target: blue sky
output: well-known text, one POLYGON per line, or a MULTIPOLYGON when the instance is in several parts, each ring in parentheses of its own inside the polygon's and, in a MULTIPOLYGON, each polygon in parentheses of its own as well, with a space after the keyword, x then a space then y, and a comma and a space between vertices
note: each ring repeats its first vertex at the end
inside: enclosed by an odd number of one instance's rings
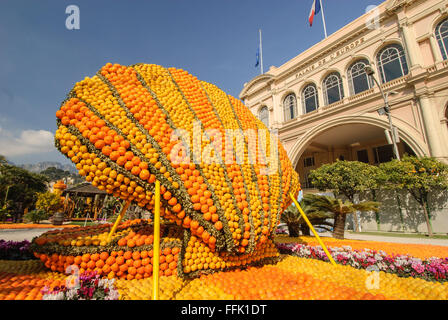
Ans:
MULTIPOLYGON (((213 83, 237 98, 244 84, 261 72, 254 67, 258 41, 258 29, 262 28, 263 40, 263 59, 265 72, 272 65, 279 66, 324 38, 321 15, 317 15, 313 28, 309 27, 308 18, 312 0, 166 0, 135 0, 131 1, 105 0, 68 1, 56 0, 23 1, 19 0, 0 0, 0 154, 6 154, 8 159, 18 164, 45 161, 68 162, 52 146, 52 135, 56 128, 55 113, 64 97, 77 81, 92 75, 107 62, 118 63, 126 65, 141 62, 185 69, 202 80, 213 83), (77 5, 80 10, 80 30, 68 30, 64 25, 68 16, 65 12, 67 5, 77 5)), ((381 0, 323 0, 328 34, 335 32, 346 24, 365 13, 367 6, 381 4, 381 0)))

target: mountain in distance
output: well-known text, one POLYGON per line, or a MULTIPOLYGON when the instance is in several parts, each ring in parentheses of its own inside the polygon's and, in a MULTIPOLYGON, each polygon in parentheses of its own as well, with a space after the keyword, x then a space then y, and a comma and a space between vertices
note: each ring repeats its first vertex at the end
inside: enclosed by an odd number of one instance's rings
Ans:
POLYGON ((47 161, 43 161, 45 162, 40 162, 33 164, 26 164, 18 165, 18 167, 20 167, 34 173, 39 173, 44 170, 50 167, 54 167, 61 170, 68 171, 72 173, 77 173, 77 171, 74 165, 68 164, 62 164, 59 162, 47 161))

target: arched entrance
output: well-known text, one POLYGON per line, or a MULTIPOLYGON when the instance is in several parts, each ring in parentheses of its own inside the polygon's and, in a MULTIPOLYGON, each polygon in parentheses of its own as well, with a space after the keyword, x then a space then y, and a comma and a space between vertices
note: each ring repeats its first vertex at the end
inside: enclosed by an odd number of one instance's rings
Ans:
MULTIPOLYGON (((312 186, 308 177, 310 171, 319 167, 325 163, 331 163, 337 160, 361 161, 375 165, 389 161, 393 158, 393 146, 386 140, 385 129, 389 128, 388 123, 380 119, 373 117, 361 117, 341 117, 327 122, 310 130, 303 136, 296 143, 290 150, 289 155, 297 172, 299 173, 301 183, 303 188, 311 188, 312 186)), ((400 139, 398 146, 399 151, 401 155, 406 154, 422 156, 426 153, 422 148, 423 143, 404 131, 398 128, 400 139)))

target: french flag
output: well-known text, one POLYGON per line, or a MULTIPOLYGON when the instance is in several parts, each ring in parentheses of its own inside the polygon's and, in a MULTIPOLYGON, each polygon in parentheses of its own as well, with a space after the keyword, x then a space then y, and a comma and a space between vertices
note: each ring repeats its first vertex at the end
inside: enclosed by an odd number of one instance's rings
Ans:
POLYGON ((321 9, 320 0, 314 0, 310 11, 309 20, 310 26, 312 26, 314 18, 315 15, 319 13, 321 9))

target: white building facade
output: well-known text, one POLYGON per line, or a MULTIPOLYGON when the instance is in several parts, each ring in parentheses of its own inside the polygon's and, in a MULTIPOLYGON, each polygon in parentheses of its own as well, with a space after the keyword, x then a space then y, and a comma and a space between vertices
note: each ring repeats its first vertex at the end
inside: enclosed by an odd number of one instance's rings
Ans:
MULTIPOLYGON (((379 88, 366 73, 365 67, 370 66, 375 71, 374 75, 388 98, 393 123, 399 136, 398 148, 401 155, 406 153, 421 156, 432 156, 448 163, 448 0, 387 0, 380 5, 279 67, 272 67, 264 74, 256 77, 246 84, 239 96, 250 110, 272 129, 278 131, 279 137, 300 177, 302 188, 312 187, 308 178, 309 172, 324 163, 331 163, 337 159, 356 160, 374 164, 388 161, 393 158, 393 149, 385 134, 389 127, 388 116, 379 114, 378 110, 384 106, 384 100, 379 88)), ((444 224, 448 226, 446 215, 444 224)))

